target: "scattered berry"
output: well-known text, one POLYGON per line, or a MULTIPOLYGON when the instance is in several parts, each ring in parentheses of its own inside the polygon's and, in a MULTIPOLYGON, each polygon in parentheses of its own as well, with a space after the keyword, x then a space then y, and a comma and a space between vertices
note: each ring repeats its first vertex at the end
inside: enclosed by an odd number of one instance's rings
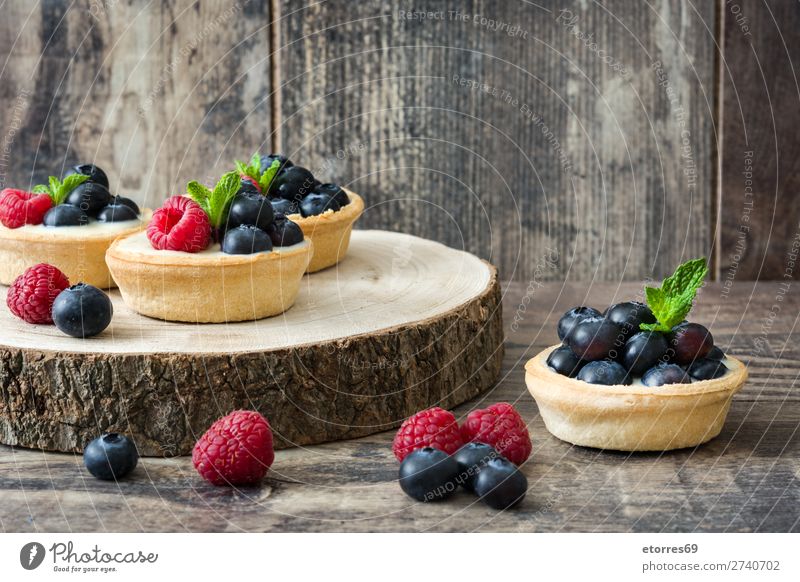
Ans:
POLYGON ((147 229, 147 236, 154 248, 160 250, 171 250, 189 252, 198 252, 207 248, 211 240, 211 225, 207 214, 197 203, 185 196, 171 196, 161 208, 155 211, 147 229))
POLYGON ((614 358, 616 352, 622 348, 624 344, 625 336, 619 326, 609 320, 602 318, 590 317, 579 321, 571 330, 565 340, 565 344, 570 347, 574 354, 586 361, 600 360, 610 356, 614 358))
POLYGON ((480 470, 475 481, 475 492, 482 501, 492 508, 500 510, 507 509, 521 502, 527 493, 528 485, 527 478, 513 463, 501 456, 488 461, 480 470))
POLYGON ((96 438, 87 445, 83 454, 84 463, 89 472, 96 478, 104 480, 117 480, 124 477, 134 470, 137 465, 139 455, 133 442, 125 436, 117 433, 108 433, 96 438))
POLYGON ((471 411, 461 428, 461 434, 464 442, 481 442, 490 445, 502 456, 514 463, 519 464, 523 463, 530 455, 532 448, 529 432, 525 422, 513 406, 507 403, 496 403, 485 409, 471 411))
POLYGON ((303 232, 299 225, 292 221, 284 217, 277 217, 267 231, 274 247, 285 247, 294 245, 303 242, 304 238, 303 232))
POLYGON ((413 451, 425 447, 431 447, 436 448, 448 454, 452 454, 460 448, 463 442, 457 422, 453 414, 439 407, 435 407, 418 412, 403 422, 395 436, 392 449, 395 456, 400 462, 413 451))
POLYGON ((264 231, 268 229, 274 220, 274 214, 273 207, 268 198, 258 193, 247 192, 237 194, 232 201, 228 215, 227 228, 233 228, 240 225, 253 225, 264 231))
POLYGON ((669 345, 665 336, 661 333, 653 331, 643 331, 634 334, 629 338, 622 350, 622 363, 631 375, 640 376, 646 371, 654 366, 660 361, 665 361, 669 345))
POLYGON ((651 324, 656 322, 656 319, 649 307, 643 303, 634 301, 615 304, 611 306, 605 311, 604 316, 611 321, 619 326, 625 335, 629 336, 640 331, 640 324, 644 323, 651 324))
POLYGON ((590 317, 601 317, 600 312, 593 308, 582 306, 573 308, 563 314, 558 323, 557 330, 559 339, 563 341, 580 321, 590 317))
POLYGON ((58 329, 70 336, 80 338, 85 338, 97 335, 107 328, 111 321, 113 313, 113 306, 108 296, 98 288, 84 283, 80 283, 67 288, 58 294, 52 306, 52 319, 58 329))
POLYGON ((5 227, 13 229, 18 228, 26 224, 41 224, 45 214, 53 205, 50 197, 46 194, 38 194, 8 188, 0 191, 0 221, 5 227))
POLYGON ((632 381, 625 368, 620 364, 614 361, 604 360, 598 360, 586 364, 578 374, 577 379, 591 384, 606 385, 630 385, 632 381))
POLYGON ((335 212, 339 210, 340 206, 333 198, 326 194, 316 193, 310 193, 302 199, 299 205, 301 216, 308 217, 322 214, 327 211, 331 211, 335 212))
POLYGON ((21 275, 14 280, 9 289, 6 298, 9 309, 13 314, 29 323, 38 324, 49 324, 53 322, 51 311, 56 297, 70 285, 66 276, 58 269, 51 265, 40 263, 29 268, 21 275))
POLYGON ((572 378, 576 376, 581 369, 586 363, 575 355, 569 347, 561 346, 551 352, 547 359, 547 365, 558 373, 572 378))
POLYGON ((319 193, 326 194, 330 196, 338 203, 340 207, 343 207, 350 203, 350 199, 346 191, 337 184, 329 183, 320 184, 315 187, 314 192, 319 193))
POLYGON ((81 226, 88 225, 89 221, 89 217, 78 207, 67 204, 60 204, 49 209, 45 214, 43 220, 44 226, 49 227, 76 226, 81 226))
POLYGON ((217 420, 195 444, 192 456, 194 467, 205 480, 214 485, 250 485, 258 483, 266 474, 274 460, 273 438, 269 422, 256 411, 239 410, 217 420))
POLYGON ((138 217, 138 213, 128 205, 124 204, 110 204, 101 209, 97 216, 97 221, 109 223, 113 222, 120 222, 136 220, 138 217))
POLYGON ((409 453, 402 461, 399 472, 399 482, 402 489, 407 495, 419 501, 426 502, 443 500, 453 494, 458 488, 459 465, 453 458, 446 453, 438 449, 430 447, 425 447, 409 453))
POLYGON ((712 336, 708 329, 701 325, 696 323, 683 323, 674 327, 669 335, 670 346, 673 351, 672 359, 676 363, 683 365, 688 365, 697 359, 705 358, 715 344, 712 336))
POLYGON ((714 379, 721 377, 726 374, 728 370, 723 362, 706 358, 702 358, 693 362, 689 368, 688 372, 692 379, 698 381, 714 379))
POLYGON ((642 378, 642 382, 645 386, 652 387, 668 384, 683 383, 689 383, 690 380, 684 369, 676 364, 670 364, 662 363, 646 371, 642 378))
POLYGON ((85 213, 92 217, 96 217, 103 208, 108 205, 112 197, 106 186, 98 182, 86 181, 74 188, 67 196, 65 203, 70 204, 79 208, 85 213))
POLYGON ((467 491, 474 492, 474 484, 478 473, 483 466, 490 460, 500 456, 495 449, 489 445, 479 442, 469 442, 461 447, 453 456, 454 460, 458 463, 459 469, 458 481, 467 491))
POLYGON ((272 250, 273 246, 269 235, 264 231, 252 225, 241 225, 226 232, 221 247, 222 252, 228 254, 237 254, 242 255, 258 253, 272 250))
POLYGON ((65 178, 70 175, 75 174, 79 174, 89 176, 89 181, 97 183, 109 190, 110 184, 107 175, 101 168, 93 164, 79 164, 67 170, 64 176, 65 178))

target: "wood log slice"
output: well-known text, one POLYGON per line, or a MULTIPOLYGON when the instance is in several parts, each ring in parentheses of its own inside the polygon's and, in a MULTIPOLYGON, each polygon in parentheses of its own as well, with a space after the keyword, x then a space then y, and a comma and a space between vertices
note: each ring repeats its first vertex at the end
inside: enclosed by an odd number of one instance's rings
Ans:
POLYGON ((295 306, 281 316, 236 324, 178 324, 142 317, 126 307, 116 290, 111 295, 115 311, 111 326, 98 337, 82 340, 65 336, 53 326, 29 325, 15 318, 6 308, 0 309, 0 441, 5 444, 59 451, 79 451, 101 432, 116 431, 132 436, 143 456, 187 455, 198 437, 219 417, 239 408, 256 409, 269 419, 279 448, 359 437, 394 427, 416 411, 432 406, 453 407, 491 387, 498 379, 503 353, 503 335, 499 286, 495 267, 470 254, 409 235, 380 231, 355 231, 348 256, 336 267, 305 277, 295 306))

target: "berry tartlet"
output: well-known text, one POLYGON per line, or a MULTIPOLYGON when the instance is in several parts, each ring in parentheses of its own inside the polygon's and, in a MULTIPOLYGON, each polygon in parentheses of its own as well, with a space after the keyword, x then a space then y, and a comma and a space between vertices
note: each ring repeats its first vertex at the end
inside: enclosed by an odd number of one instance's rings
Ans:
POLYGON ((72 167, 62 181, 52 176, 48 185, 39 185, 31 192, 8 188, 0 191, 0 284, 9 285, 30 266, 42 262, 59 268, 70 280, 77 280, 102 288, 116 287, 106 264, 104 255, 115 238, 143 230, 150 211, 141 211, 131 199, 111 195, 108 188, 108 178, 103 170, 89 163, 72 167))
POLYGON ((364 210, 364 202, 360 196, 335 184, 319 182, 308 169, 295 165, 285 156, 278 154, 263 156, 256 154, 247 165, 237 160, 236 167, 242 179, 242 188, 253 193, 265 194, 273 206, 274 212, 285 216, 300 226, 305 236, 314 242, 314 255, 308 268, 309 274, 335 265, 346 255, 353 226, 364 210))
POLYGON ((118 238, 107 251, 106 261, 127 306, 144 315, 170 321, 212 323, 254 320, 282 313, 294 304, 303 275, 313 254, 314 244, 305 238, 299 226, 282 215, 275 215, 268 199, 260 195, 254 196, 243 189, 239 173, 229 172, 222 177, 213 190, 193 181, 187 185, 188 195, 171 196, 153 215, 145 231, 118 238))
POLYGON ((629 302, 612 305, 603 314, 590 307, 577 307, 565 313, 558 323, 558 334, 563 343, 544 350, 526 363, 526 383, 538 406, 547 429, 556 437, 576 445, 623 451, 661 451, 696 446, 712 439, 720 433, 735 393, 741 389, 748 377, 745 365, 716 347, 711 333, 702 325, 685 321, 696 293, 707 273, 706 259, 697 259, 681 265, 659 288, 646 287, 647 303, 629 302))

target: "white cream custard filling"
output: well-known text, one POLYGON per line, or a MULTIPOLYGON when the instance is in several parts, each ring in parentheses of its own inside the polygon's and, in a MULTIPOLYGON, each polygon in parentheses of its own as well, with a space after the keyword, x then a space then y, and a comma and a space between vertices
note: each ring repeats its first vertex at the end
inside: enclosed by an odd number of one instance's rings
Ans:
POLYGON ((15 229, 8 229, 0 225, 1 229, 11 230, 23 235, 29 234, 38 237, 73 239, 108 238, 116 234, 142 226, 150 218, 149 213, 143 212, 138 219, 114 222, 102 222, 92 219, 88 224, 76 226, 64 226, 52 227, 41 224, 35 225, 24 225, 15 229))
POLYGON ((220 243, 214 243, 204 250, 196 253, 190 253, 181 251, 165 250, 160 250, 153 248, 147 236, 146 230, 120 240, 117 249, 132 252, 142 255, 149 255, 161 257, 167 256, 184 257, 184 258, 194 256, 206 258, 238 257, 239 258, 258 255, 287 252, 304 248, 309 244, 307 240, 304 240, 300 243, 294 245, 281 247, 273 247, 272 251, 263 251, 249 255, 234 255, 222 253, 220 243))

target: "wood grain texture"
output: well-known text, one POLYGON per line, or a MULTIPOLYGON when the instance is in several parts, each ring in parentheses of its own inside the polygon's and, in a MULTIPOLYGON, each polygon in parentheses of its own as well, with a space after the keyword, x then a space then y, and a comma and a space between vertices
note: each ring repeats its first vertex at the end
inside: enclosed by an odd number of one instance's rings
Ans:
POLYGON ((268 45, 270 13, 268 2, 240 2, 224 3, 183 0, 176 2, 103 2, 96 0, 46 0, 34 3, 12 0, 4 3, 0 29, 0 97, 6 103, 20 103, 20 107, 4 107, 0 114, 0 127, 5 128, 8 143, 9 127, 17 127, 3 160, 3 184, 28 187, 76 162, 93 161, 107 170, 114 192, 129 196, 148 206, 157 206, 164 198, 183 189, 190 178, 208 182, 231 167, 233 158, 244 157, 271 140, 270 73, 268 45))
POLYGON ((661 454, 608 453, 569 445, 549 435, 525 387, 523 365, 529 357, 556 341, 555 324, 562 311, 590 297, 595 307, 637 295, 640 284, 594 284, 590 286, 547 284, 530 289, 524 284, 512 284, 504 290, 506 350, 501 381, 494 390, 454 411, 460 420, 471 410, 498 401, 514 402, 528 424, 533 442, 532 458, 522 468, 529 480, 529 493, 518 510, 493 512, 463 492, 444 504, 415 504, 402 493, 396 481, 398 465, 391 452, 393 430, 357 440, 278 451, 271 473, 260 487, 242 489, 214 488, 199 479, 188 458, 145 459, 131 477, 117 484, 92 480, 82 467, 80 455, 46 453, 0 446, 0 527, 8 532, 81 531, 495 531, 524 532, 559 531, 800 531, 800 397, 797 390, 800 358, 794 315, 800 311, 800 297, 786 297, 786 317, 779 317, 765 333, 760 329, 778 291, 777 284, 758 284, 754 296, 746 285, 734 288, 731 303, 719 302, 720 285, 705 287, 693 318, 710 324, 718 344, 749 364, 750 380, 736 397, 720 437, 701 447, 661 454))
POLYGON ((722 157, 719 279, 723 281, 766 279, 796 279, 799 271, 794 264, 800 243, 800 216, 795 212, 797 192, 800 188, 800 137, 795 129, 800 120, 800 85, 797 80, 800 61, 800 38, 797 33, 800 22, 800 7, 795 3, 775 1, 746 0, 724 5, 724 57, 721 70, 723 105, 722 117, 723 137, 722 157))
POLYGON ((471 251, 499 265, 503 279, 531 280, 541 257, 556 248, 562 261, 547 277, 618 280, 663 275, 687 258, 708 253, 711 245, 714 72, 714 7, 712 3, 628 3, 427 2, 392 6, 373 0, 356 3, 319 2, 315 3, 278 2, 279 137, 284 152, 327 179, 349 184, 368 200, 363 226, 391 226, 471 251), (424 19, 404 13, 404 9, 431 13, 424 19))
MULTIPOLYGON (((433 406, 454 407, 493 386, 499 376, 503 353, 502 311, 496 270, 477 258, 433 242, 396 233, 362 231, 355 234, 349 256, 336 267, 304 278, 296 305, 280 316, 235 324, 174 324, 140 316, 124 305, 118 292, 110 294, 115 304, 113 326, 90 340, 71 339, 50 326, 30 326, 0 311, 0 326, 9 334, 0 339, 0 442, 57 451, 79 451, 99 432, 122 432, 133 436, 142 455, 159 456, 191 453, 195 441, 218 417, 237 409, 256 409, 269 417, 279 448, 362 436, 396 426, 415 411, 433 406), (407 259, 396 261, 398 248, 407 250, 407 259)), ((256 293, 270 292, 255 281, 256 293)))

